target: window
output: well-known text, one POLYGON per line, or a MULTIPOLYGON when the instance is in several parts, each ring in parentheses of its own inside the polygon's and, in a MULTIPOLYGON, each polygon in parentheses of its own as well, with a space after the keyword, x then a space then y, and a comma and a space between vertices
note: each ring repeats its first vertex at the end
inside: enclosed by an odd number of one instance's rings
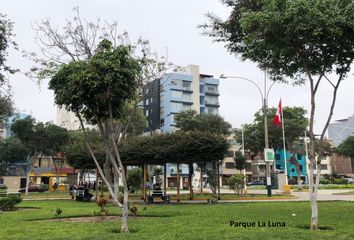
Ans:
POLYGON ((147 109, 145 112, 145 116, 149 117, 147 116, 149 116, 149 111, 147 109))
POLYGON ((180 84, 181 81, 179 80, 171 80, 171 84, 175 86, 181 85, 180 84))
POLYGON ((184 111, 191 110, 191 105, 187 104, 183 104, 183 106, 182 110, 184 111))
POLYGON ((321 164, 321 170, 327 170, 328 169, 326 164, 321 164))
POLYGON ((207 87, 207 92, 212 93, 218 93, 218 89, 217 86, 209 85, 207 87))
POLYGON ((184 90, 190 90, 191 88, 191 83, 186 81, 183 81, 183 82, 182 86, 184 90))
POLYGON ((234 151, 229 150, 227 153, 227 157, 234 157, 234 151))
POLYGON ((180 91, 171 91, 171 93, 172 97, 177 98, 182 98, 182 94, 184 94, 180 91))
POLYGON ((172 102, 172 111, 175 112, 180 112, 183 108, 183 103, 172 102))
POLYGON ((210 113, 217 114, 218 112, 218 108, 212 107, 207 107, 207 112, 210 113))
POLYGON ((216 104, 217 106, 218 102, 218 97, 208 96, 206 96, 205 101, 206 104, 216 104))
POLYGON ((233 162, 226 162, 225 165, 226 169, 234 169, 235 167, 235 163, 233 162))
POLYGON ((187 94, 185 92, 182 96, 182 99, 185 101, 191 101, 191 94, 187 94))

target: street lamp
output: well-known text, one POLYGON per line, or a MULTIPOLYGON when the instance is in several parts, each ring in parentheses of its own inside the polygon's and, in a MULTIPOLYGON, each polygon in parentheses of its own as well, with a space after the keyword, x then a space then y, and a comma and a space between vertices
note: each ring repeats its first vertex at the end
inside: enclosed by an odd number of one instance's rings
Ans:
MULTIPOLYGON (((261 87, 258 84, 251 80, 247 78, 236 76, 224 76, 223 74, 219 76, 222 79, 232 78, 245 80, 253 84, 258 90, 261 96, 264 120, 264 128, 265 148, 268 149, 269 147, 268 134, 267 113, 267 106, 269 93, 271 89, 276 82, 274 82, 270 85, 268 89, 267 88, 266 74, 265 73, 264 82, 264 88, 262 93, 261 87)), ((271 189, 270 162, 266 160, 266 175, 267 189, 267 193, 268 197, 272 197, 271 189)))

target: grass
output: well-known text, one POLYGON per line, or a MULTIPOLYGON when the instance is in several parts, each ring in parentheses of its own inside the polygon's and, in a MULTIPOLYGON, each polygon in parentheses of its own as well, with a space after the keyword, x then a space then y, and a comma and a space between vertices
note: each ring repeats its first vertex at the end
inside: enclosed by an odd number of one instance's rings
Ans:
MULTIPOLYGON (((319 184, 319 189, 329 189, 327 190, 332 189, 354 189, 354 184, 319 184)), ((291 189, 298 189, 298 185, 290 185, 291 189)), ((307 185, 303 185, 304 190, 305 189, 307 189, 310 187, 307 185)))
POLYGON ((337 193, 332 194, 334 195, 354 195, 354 191, 348 191, 350 192, 337 193))
MULTIPOLYGON (((120 225, 119 221, 112 221, 92 223, 88 222, 59 222, 47 221, 47 219, 55 218, 54 214, 56 208, 62 208, 61 218, 84 216, 93 216, 93 210, 98 211, 98 207, 93 203, 86 203, 67 200, 52 200, 48 201, 24 201, 19 204, 19 211, 0 213, 0 239, 48 239, 52 240, 61 239, 162 239, 273 239, 350 239, 354 239, 354 223, 353 219, 354 207, 352 202, 319 202, 320 226, 327 230, 311 231, 307 229, 310 218, 310 207, 308 202, 286 202, 219 204, 213 205, 199 204, 161 205, 146 205, 146 211, 143 211, 143 205, 138 205, 138 215, 149 216, 151 218, 129 219, 130 234, 126 235, 118 233, 120 225), (251 228, 235 227, 230 227, 230 221, 239 222, 256 222, 285 222, 286 227, 255 227, 251 228), (297 216, 292 216, 293 212, 297 216)), ((118 209, 108 205, 109 213, 115 215, 119 214, 118 209)))

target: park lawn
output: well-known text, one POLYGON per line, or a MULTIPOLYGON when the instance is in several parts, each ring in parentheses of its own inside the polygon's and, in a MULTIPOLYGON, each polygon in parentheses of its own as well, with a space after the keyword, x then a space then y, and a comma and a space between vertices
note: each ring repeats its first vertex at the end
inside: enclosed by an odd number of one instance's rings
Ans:
MULTIPOLYGON (((92 223, 88 222, 55 222, 46 220, 54 217, 55 209, 59 207, 63 212, 61 218, 80 216, 93 216, 93 212, 99 208, 93 203, 86 203, 67 200, 53 200, 49 201, 24 201, 18 205, 20 210, 12 212, 5 212, 0 215, 0 239, 100 239, 218 239, 330 239, 354 239, 354 202, 319 202, 320 225, 332 228, 332 230, 311 231, 303 228, 309 223, 310 215, 310 207, 308 202, 285 202, 218 204, 214 205, 181 204, 162 205, 164 204, 147 205, 144 212, 144 205, 138 205, 138 214, 144 217, 129 220, 130 234, 116 233, 120 226, 119 221, 112 221, 92 223), (230 221, 265 222, 285 222, 286 226, 277 228, 263 227, 246 228, 238 227, 230 227, 230 221), (297 216, 292 216, 293 212, 297 216)), ((120 212, 114 207, 109 205, 109 213, 115 215, 120 212)))

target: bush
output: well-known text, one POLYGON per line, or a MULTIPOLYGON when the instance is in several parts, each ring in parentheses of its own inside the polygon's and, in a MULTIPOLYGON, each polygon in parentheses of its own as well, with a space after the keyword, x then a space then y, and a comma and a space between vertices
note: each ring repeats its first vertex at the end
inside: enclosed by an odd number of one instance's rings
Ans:
POLYGON ((227 179, 227 185, 228 185, 230 189, 234 190, 237 195, 242 195, 242 193, 244 185, 244 176, 241 174, 237 174, 232 176, 227 179))
POLYGON ((2 185, 1 183, 0 187, 0 191, 3 190, 7 190, 7 186, 6 185, 2 185))
POLYGON ((140 189, 141 188, 142 170, 141 168, 135 168, 128 171, 127 184, 130 191, 134 192, 140 189))
POLYGON ((329 179, 323 178, 325 179, 321 179, 320 182, 320 184, 330 184, 331 183, 329 179))
POLYGON ((340 179, 335 179, 334 182, 334 184, 347 184, 347 180, 344 178, 338 178, 340 179))
POLYGON ((6 196, 8 197, 0 198, 0 209, 4 211, 11 211, 15 209, 15 205, 21 202, 23 200, 18 196, 6 196))

